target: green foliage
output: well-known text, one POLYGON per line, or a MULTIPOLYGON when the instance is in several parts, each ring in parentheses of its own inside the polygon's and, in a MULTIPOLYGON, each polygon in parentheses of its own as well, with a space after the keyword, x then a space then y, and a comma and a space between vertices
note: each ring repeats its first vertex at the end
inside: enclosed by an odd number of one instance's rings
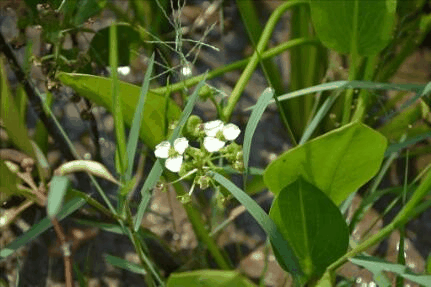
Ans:
MULTIPOLYGON (((152 149, 160 142, 165 139, 164 131, 165 126, 179 119, 180 113, 180 108, 171 100, 169 100, 167 109, 165 112, 164 98, 157 94, 151 92, 151 89, 146 96, 145 111, 142 122, 142 127, 140 131, 140 138, 152 149), (165 121, 165 113, 168 120, 168 122, 165 121)), ((81 95, 104 107, 109 111, 113 112, 112 97, 112 79, 96 76, 80 74, 60 73, 57 77, 62 83, 71 87, 81 95)), ((125 82, 119 81, 119 93, 122 103, 122 110, 124 117, 125 124, 131 125, 133 118, 133 112, 139 99, 140 91, 139 87, 125 82)))
MULTIPOLYGON (((280 231, 284 238, 288 241, 295 253, 304 272, 308 279, 319 278, 325 271, 328 266, 347 252, 349 240, 349 234, 347 225, 338 207, 320 190, 300 177, 297 180, 285 187, 279 192, 272 205, 270 212, 270 216, 280 231)), ((283 262, 279 254, 275 252, 276 257, 279 262, 283 262)))
MULTIPOLYGON (((118 66, 127 66, 130 64, 130 60, 134 58, 134 53, 137 53, 137 48, 139 47, 140 39, 140 34, 131 26, 127 24, 117 24, 117 31, 118 61, 118 66)), ((88 54, 90 58, 95 60, 97 64, 103 67, 107 66, 109 62, 110 53, 110 49, 109 49, 111 41, 110 31, 111 25, 98 31, 93 38, 90 44, 88 54)))
POLYGON ((242 277, 238 272, 232 271, 206 270, 201 270, 197 271, 185 272, 177 273, 173 273, 169 278, 166 287, 182 286, 186 286, 203 287, 207 286, 216 287, 251 287, 256 286, 246 278, 242 277))
POLYGON ((416 283, 420 284, 424 286, 431 286, 431 275, 419 275, 415 274, 409 270, 406 266, 400 264, 396 264, 385 261, 385 260, 370 256, 357 256, 349 260, 355 264, 363 267, 367 269, 373 273, 374 279, 379 286, 383 286, 388 287, 392 285, 388 279, 387 280, 383 274, 383 271, 388 271, 396 274, 404 278, 416 283))
POLYGON ((55 218, 61 209, 65 195, 70 184, 70 179, 66 176, 55 176, 51 179, 47 202, 47 213, 50 218, 55 218))
POLYGON ((370 56, 375 55, 381 51, 388 43, 392 36, 395 17, 396 5, 396 1, 388 0, 363 1, 357 0, 327 1, 329 0, 310 0, 311 15, 313 20, 314 27, 321 41, 328 47, 342 53, 353 53, 363 56, 370 56))
POLYGON ((352 123, 312 140, 305 144, 289 150, 277 158, 265 169, 264 180, 268 188, 276 195, 286 186, 293 182, 300 176, 320 189, 337 205, 339 204, 376 174, 381 165, 386 147, 386 140, 382 135, 361 123, 352 123))
MULTIPOLYGON (((269 238, 278 263, 292 275, 297 286, 333 286, 337 268, 348 260, 371 271, 380 286, 391 286, 383 272, 394 272, 399 278, 430 286, 430 276, 413 274, 403 265, 357 255, 377 243, 431 205, 431 201, 423 201, 431 186, 431 172, 423 172, 403 190, 412 193, 393 220, 380 231, 348 251, 349 230, 342 215, 351 203, 352 194, 377 174, 350 226, 355 226, 367 209, 383 195, 398 189, 376 190, 392 163, 407 148, 415 150, 415 144, 430 138, 430 85, 386 83, 431 29, 431 16, 422 11, 426 0, 370 0, 291 0, 276 7, 266 23, 262 22, 257 2, 237 0, 237 6, 254 48, 254 56, 166 86, 149 89, 156 65, 171 75, 171 54, 178 54, 181 63, 190 61, 191 52, 199 50, 203 40, 197 40, 198 48, 185 55, 184 36, 194 36, 197 20, 189 31, 182 29, 179 16, 168 19, 177 4, 169 0, 147 1, 130 1, 126 12, 114 2, 105 0, 45 1, 24 0, 29 12, 19 19, 20 38, 29 25, 40 25, 42 44, 52 44, 42 57, 26 55, 24 79, 30 71, 30 59, 40 62, 49 84, 56 78, 95 105, 103 106, 114 115, 117 147, 116 162, 120 183, 99 162, 78 160, 65 163, 51 176, 46 154, 48 149, 46 130, 39 123, 32 143, 25 124, 27 99, 23 89, 18 90, 16 100, 9 89, 4 66, 0 61, 0 123, 11 140, 6 143, 36 159, 39 175, 27 173, 31 181, 25 180, 18 164, 0 160, 0 200, 6 200, 8 195, 22 195, 35 200, 34 186, 50 187, 46 206, 48 215, 20 237, 0 250, 0 258, 6 258, 50 228, 50 218, 64 219, 86 203, 114 221, 110 223, 80 220, 85 224, 129 237, 141 261, 138 265, 112 255, 105 255, 106 261, 116 267, 143 275, 148 286, 256 286, 237 272, 209 270, 175 273, 164 279, 150 256, 141 224, 152 197, 152 188, 172 186, 184 208, 202 249, 209 252, 221 269, 232 269, 232 265, 218 245, 216 236, 235 216, 218 225, 212 220, 232 196, 247 210, 262 227, 269 238), (198 171, 192 148, 185 155, 171 148, 185 163, 178 175, 164 170, 165 159, 157 159, 149 173, 145 173, 139 201, 134 202, 131 192, 142 176, 132 172, 140 138, 150 151, 167 138, 170 143, 182 136, 201 145, 212 136, 207 135, 201 118, 192 113, 196 101, 210 99, 221 121, 228 122, 237 108, 238 101, 260 63, 269 87, 264 90, 252 111, 244 133, 244 146, 234 142, 215 152, 215 156, 201 152, 201 167, 198 171), (249 166, 249 158, 257 126, 267 106, 275 102, 293 146, 264 169, 249 166), (153 53, 141 87, 119 81, 117 66, 130 66, 143 51, 147 55, 153 53), (227 100, 219 98, 218 90, 203 82, 240 68, 245 68, 227 100), (100 202, 84 191, 68 189, 69 179, 63 174, 77 171, 87 172, 105 203, 100 202), (211 206, 211 216, 202 216, 203 206, 190 195, 196 186, 214 188, 218 207, 211 206), (290 40, 267 49, 273 39, 275 28, 290 9, 290 40), (275 56, 290 48, 289 93, 285 94, 275 56), (335 72, 325 46, 347 56, 349 72, 347 80, 335 72), (120 22, 93 32, 88 20, 108 8, 120 22), (275 196, 269 215, 248 195, 264 189, 264 182, 275 196), (91 175, 101 176, 119 185, 116 210, 107 195, 91 175), (82 32, 95 33, 86 52, 76 44, 82 32), (245 166, 243 191, 229 180, 230 175, 242 170, 245 166), (405 101, 406 92, 388 100, 380 94, 386 90, 414 92, 415 96, 405 101), (110 69, 111 78, 96 77, 97 68, 110 69), (171 92, 180 95, 181 108, 171 98, 171 92), (64 48, 70 35, 72 48, 64 48), (397 141, 386 150, 387 140, 397 141), (127 137, 123 124, 131 128, 127 137), (193 93, 188 95, 188 88, 195 86, 193 93), (341 128, 330 130, 341 121, 341 128), (255 177, 247 183, 248 173, 255 177), (236 163, 236 170, 226 165, 236 163), (382 159, 390 155, 381 168, 382 159), (183 183, 198 177, 188 185, 183 183)), ((50 103, 58 93, 48 92, 44 101, 44 110, 62 132, 74 155, 78 155, 50 109, 50 103)), ((82 285, 86 278, 75 268, 82 285)), ((28 44, 26 50, 29 54, 33 47, 28 44)))

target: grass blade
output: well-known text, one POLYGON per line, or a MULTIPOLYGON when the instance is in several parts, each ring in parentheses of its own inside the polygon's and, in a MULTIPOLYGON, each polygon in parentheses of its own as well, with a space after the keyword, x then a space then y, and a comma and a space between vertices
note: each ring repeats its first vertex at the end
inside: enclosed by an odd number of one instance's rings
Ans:
MULTIPOLYGON (((292 92, 282 95, 277 98, 280 102, 286 100, 294 98, 313 93, 331 90, 342 89, 361 89, 384 90, 392 90, 409 91, 417 93, 424 95, 425 85, 409 84, 400 84, 378 83, 367 81, 334 81, 336 82, 331 82, 317 85, 307 88, 292 92)), ((256 106, 252 106, 244 110, 249 110, 254 108, 256 106)), ((275 103, 275 100, 271 100, 269 104, 275 103)))
POLYGON ((66 176, 54 176, 51 181, 47 201, 47 213, 50 218, 55 218, 60 210, 70 182, 69 178, 66 176))
POLYGON ((135 154, 138 141, 140 128, 141 128, 142 116, 144 112, 145 96, 148 92, 149 88, 150 80, 154 64, 154 52, 147 67, 144 79, 139 98, 135 112, 131 127, 127 144, 128 165, 125 176, 126 181, 131 179, 134 159, 135 154))
POLYGON ((145 269, 138 265, 121 258, 107 254, 105 254, 105 260, 110 264, 116 267, 127 270, 134 273, 145 275, 146 273, 145 269))
MULTIPOLYGON (((50 219, 49 220, 47 217, 42 220, 36 224, 31 227, 28 231, 12 242, 0 250, 0 260, 4 259, 12 254, 20 248, 33 240, 52 226, 50 219)), ((56 219, 60 220, 68 216, 83 206, 87 202, 81 198, 74 198, 63 206, 62 210, 57 214, 56 219)))
POLYGON ((121 99, 119 93, 119 86, 117 74, 118 60, 118 53, 117 30, 116 23, 113 23, 110 28, 110 51, 109 55, 112 83, 113 109, 113 113, 115 126, 115 130, 117 146, 116 152, 118 163, 116 164, 117 170, 122 175, 125 173, 127 165, 126 150, 126 142, 124 122, 121 104, 122 106, 121 99))
POLYGON ((251 114, 246 127, 245 132, 243 146, 244 168, 245 169, 244 174, 244 185, 247 180, 248 170, 248 166, 249 158, 251 147, 252 139, 257 125, 261 118, 263 113, 274 95, 274 90, 271 88, 266 88, 261 95, 258 100, 251 114))
POLYGON ((303 144, 310 138, 314 131, 317 127, 322 119, 326 116, 327 113, 330 109, 335 101, 338 97, 342 91, 338 91, 335 95, 331 95, 331 96, 327 98, 320 108, 311 122, 307 127, 303 134, 299 143, 299 145, 303 144))

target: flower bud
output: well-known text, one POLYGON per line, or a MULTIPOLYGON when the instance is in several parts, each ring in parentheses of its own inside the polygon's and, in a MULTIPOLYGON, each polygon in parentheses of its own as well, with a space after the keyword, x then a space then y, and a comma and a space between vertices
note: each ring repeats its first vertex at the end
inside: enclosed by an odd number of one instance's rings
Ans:
POLYGON ((199 91, 199 95, 202 100, 205 101, 208 99, 213 97, 216 93, 216 91, 211 87, 207 85, 204 85, 199 91))
POLYGON ((184 131, 184 135, 189 138, 197 138, 203 135, 204 134, 200 127, 201 127, 202 121, 202 120, 199 116, 193 115, 191 115, 188 119, 186 123, 184 131))
POLYGON ((210 178, 208 176, 202 175, 204 176, 200 176, 197 180, 197 184, 199 185, 200 189, 204 190, 208 188, 210 183, 210 178))

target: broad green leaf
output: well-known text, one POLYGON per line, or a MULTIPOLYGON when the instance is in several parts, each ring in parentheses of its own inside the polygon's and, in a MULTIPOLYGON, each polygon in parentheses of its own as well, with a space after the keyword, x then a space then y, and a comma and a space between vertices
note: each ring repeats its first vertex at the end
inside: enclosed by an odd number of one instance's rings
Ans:
POLYGON ((256 285, 251 282, 236 271, 205 270, 200 270, 196 271, 177 273, 172 273, 169 278, 167 283, 167 287, 189 286, 198 287, 252 287, 256 285))
POLYGON ((424 286, 431 286, 431 275, 421 275, 415 274, 409 270, 406 266, 399 264, 391 263, 379 258, 374 257, 370 256, 356 256, 356 257, 349 259, 352 263, 364 267, 370 271, 374 274, 380 274, 384 271, 392 272, 404 278, 416 283, 420 284, 424 286))
POLYGON ((28 137, 28 133, 25 124, 22 120, 23 117, 19 115, 19 113, 15 103, 10 93, 7 80, 7 75, 4 69, 3 62, 0 58, 0 83, 1 87, 0 92, 0 117, 3 121, 3 125, 8 134, 9 137, 14 144, 22 151, 31 157, 34 157, 32 146, 28 137))
MULTIPOLYGON (((273 202, 270 212, 270 217, 275 223, 285 239, 289 242, 306 276, 310 279, 317 279, 323 274, 329 265, 347 252, 349 240, 349 234, 347 225, 338 207, 320 190, 300 177, 296 181, 282 189, 273 202)), ((278 260, 280 260, 278 252, 274 252, 278 260)))
POLYGON ((264 174, 264 181, 268 188, 276 195, 286 186, 293 182, 300 176, 320 189, 338 205, 352 193, 373 177, 379 169, 384 156, 387 141, 381 134, 361 123, 352 123, 327 133, 304 144, 289 150, 280 156, 267 167, 264 174))
MULTIPOLYGON (((111 79, 97 76, 81 74, 65 73, 59 73, 58 78, 62 83, 71 87, 81 95, 112 112, 112 102, 111 79)), ((152 149, 159 143, 164 140, 164 135, 165 125, 170 123, 165 123, 164 104, 164 97, 149 91, 146 97, 145 107, 140 134, 141 139, 152 149)), ((125 82, 119 81, 119 92, 121 96, 124 119, 127 125, 131 125, 140 93, 140 87, 125 82)), ((171 100, 169 100, 167 115, 168 121, 171 122, 179 119, 181 112, 178 106, 171 100)))
POLYGON ((70 179, 66 176, 55 176, 51 179, 50 186, 47 201, 47 213, 49 217, 53 218, 57 215, 61 208, 63 204, 64 197, 70 184, 70 179))
MULTIPOLYGON (((117 24, 118 36, 117 41, 119 49, 118 52, 118 66, 129 66, 132 53, 131 52, 136 49, 140 41, 139 33, 128 24, 117 24)), ((96 61, 99 65, 104 66, 108 66, 109 62, 110 33, 109 32, 110 26, 109 26, 98 31, 91 41, 88 53, 92 59, 96 61)))
POLYGON ((213 178, 230 192, 247 210, 264 230, 272 242, 274 253, 278 253, 279 264, 295 278, 298 282, 302 280, 304 275, 298 262, 298 258, 296 257, 292 248, 290 245, 282 235, 275 224, 268 215, 252 198, 230 181, 221 175, 215 172, 211 172, 210 174, 213 178))
POLYGON ((388 43, 392 36, 394 22, 396 9, 396 1, 390 0, 375 0, 371 1, 357 0, 310 0, 311 13, 313 24, 319 38, 324 45, 341 53, 354 53, 363 56, 370 56, 375 55, 381 51, 388 43))

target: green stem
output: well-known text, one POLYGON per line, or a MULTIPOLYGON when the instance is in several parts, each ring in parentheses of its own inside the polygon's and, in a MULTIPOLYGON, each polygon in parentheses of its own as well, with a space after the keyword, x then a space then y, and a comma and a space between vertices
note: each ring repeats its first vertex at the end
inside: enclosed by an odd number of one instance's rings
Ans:
MULTIPOLYGON (((247 32, 250 39, 254 47, 256 47, 256 43, 258 42, 263 30, 260 24, 254 1, 250 0, 236 0, 237 7, 240 13, 242 20, 247 32)), ((282 94, 284 89, 281 76, 278 68, 272 60, 269 59, 267 60, 260 61, 262 69, 269 84, 275 90, 276 94, 282 94)))
MULTIPOLYGON (((251 57, 245 59, 237 61, 231 64, 220 67, 211 71, 206 74, 203 74, 187 79, 184 81, 170 85, 169 88, 171 92, 174 92, 182 90, 186 87, 190 87, 196 85, 205 78, 208 80, 223 75, 228 72, 242 68, 246 66, 250 61, 253 58, 251 57)), ((315 38, 299 38, 301 39, 296 39, 285 42, 273 48, 269 49, 260 55, 260 59, 267 59, 273 57, 282 53, 294 47, 305 45, 313 45, 317 46, 321 43, 315 38)), ((169 87, 162 87, 150 90, 155 93, 161 94, 165 94, 169 87)))
MULTIPOLYGON (((350 121, 351 113, 353 99, 354 89, 348 89, 346 92, 344 104, 343 114, 342 121, 342 125, 345 125, 350 121)), ((357 63, 356 54, 355 56, 352 52, 350 59, 350 65, 348 81, 352 81, 356 79, 357 63)))
POLYGON ((428 171, 427 175, 419 186, 414 193, 409 201, 404 207, 397 215, 392 222, 382 229, 376 234, 363 242, 347 253, 342 257, 333 263, 328 267, 328 271, 334 271, 343 264, 350 258, 355 256, 360 253, 366 250, 372 246, 378 243, 385 238, 390 235, 393 230, 403 225, 410 220, 415 213, 415 208, 425 195, 426 196, 431 188, 431 171, 428 171))
POLYGON ((272 14, 268 20, 263 32, 258 43, 255 51, 250 60, 248 64, 241 75, 234 88, 229 99, 226 107, 225 108, 222 120, 228 122, 232 115, 234 109, 239 99, 254 71, 259 63, 259 59, 262 58, 262 54, 270 39, 273 31, 278 21, 285 11, 290 8, 294 7, 298 5, 303 5, 308 4, 308 1, 302 0, 298 0, 296 1, 290 1, 283 4, 278 7, 272 14))
MULTIPOLYGON (((184 208, 187 214, 189 220, 198 239, 205 244, 209 251, 220 268, 225 270, 229 270, 233 269, 229 261, 225 258, 207 229, 200 215, 196 209, 190 204, 183 204, 184 208)), ((178 182, 172 184, 175 189, 178 196, 183 196, 187 194, 182 185, 178 182)), ((176 179, 167 173, 168 181, 173 181, 176 179)))
MULTIPOLYGON (((352 121, 362 121, 369 104, 369 100, 370 92, 367 90, 363 89, 360 93, 358 99, 358 101, 352 121)), ((363 80, 370 81, 372 80, 373 75, 378 58, 378 56, 374 56, 372 57, 368 57, 366 60, 366 64, 365 73, 363 79, 363 80)))

